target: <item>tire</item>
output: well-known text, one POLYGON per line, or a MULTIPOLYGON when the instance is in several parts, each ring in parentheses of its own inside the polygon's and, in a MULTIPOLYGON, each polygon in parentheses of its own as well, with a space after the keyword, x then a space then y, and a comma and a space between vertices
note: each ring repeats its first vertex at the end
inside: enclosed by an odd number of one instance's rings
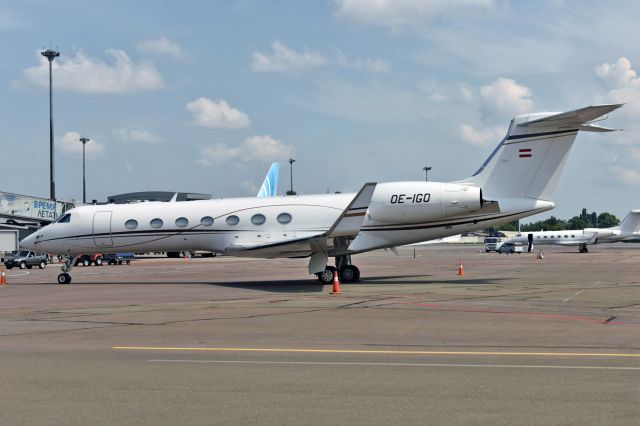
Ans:
POLYGON ((130 265, 131 261, 130 260, 126 260, 126 264, 129 265, 130 265))
POLYGON ((90 266, 91 262, 87 259, 83 259, 82 261, 82 265, 86 267, 90 266))
POLYGON ((339 274, 340 280, 344 282, 349 283, 357 281, 358 277, 358 271, 356 267, 352 265, 346 265, 341 269, 339 274))
POLYGON ((25 262, 23 261, 21 261, 19 265, 20 270, 21 269, 25 269, 27 266, 25 262))
POLYGON ((321 283, 326 284, 333 284, 334 274, 338 273, 333 270, 328 268, 321 272, 321 273, 317 274, 317 276, 321 283))
POLYGON ((103 261, 102 257, 98 257, 97 259, 96 257, 95 264, 97 266, 102 266, 103 262, 103 261))
POLYGON ((38 266, 40 270, 41 269, 44 269, 46 267, 46 263, 45 261, 41 261, 38 266))
POLYGON ((70 275, 66 273, 61 273, 63 274, 59 274, 57 280, 59 285, 60 284, 69 284, 71 281, 71 277, 70 275))
POLYGON ((122 263, 122 260, 119 260, 118 263, 118 265, 122 265, 123 261, 122 263))
POLYGON ((7 270, 9 270, 13 268, 13 266, 5 265, 7 270))

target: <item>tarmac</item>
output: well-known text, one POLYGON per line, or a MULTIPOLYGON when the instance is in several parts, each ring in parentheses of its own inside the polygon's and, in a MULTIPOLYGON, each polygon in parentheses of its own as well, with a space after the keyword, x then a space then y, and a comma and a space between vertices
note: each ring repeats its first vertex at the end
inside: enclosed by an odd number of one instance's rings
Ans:
POLYGON ((122 424, 264 424, 271 425, 328 424, 436 424, 637 425, 640 412, 640 244, 591 245, 589 254, 578 254, 576 248, 545 247, 543 260, 532 253, 505 255, 485 252, 482 246, 451 245, 401 247, 398 256, 387 250, 353 256, 362 273, 361 282, 342 285, 342 295, 330 295, 331 289, 307 274, 307 259, 262 260, 221 257, 206 259, 141 259, 129 265, 73 268, 71 285, 55 285, 60 265, 49 265, 43 270, 7 270, 8 285, 0 288, 0 418, 3 424, 51 425, 122 424), (459 261, 463 260, 464 276, 457 276, 459 261))

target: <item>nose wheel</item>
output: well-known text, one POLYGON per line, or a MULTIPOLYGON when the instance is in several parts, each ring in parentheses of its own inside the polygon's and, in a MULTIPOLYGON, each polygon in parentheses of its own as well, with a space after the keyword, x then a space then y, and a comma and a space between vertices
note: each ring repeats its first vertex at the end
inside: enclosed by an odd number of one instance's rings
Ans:
POLYGON ((58 275, 57 280, 59 284, 67 284, 71 283, 72 278, 69 273, 75 265, 78 257, 76 256, 71 256, 66 259, 63 264, 61 268, 62 273, 58 275))
POLYGON ((67 284, 71 283, 72 277, 67 273, 61 273, 63 274, 59 274, 57 280, 59 284, 67 284))

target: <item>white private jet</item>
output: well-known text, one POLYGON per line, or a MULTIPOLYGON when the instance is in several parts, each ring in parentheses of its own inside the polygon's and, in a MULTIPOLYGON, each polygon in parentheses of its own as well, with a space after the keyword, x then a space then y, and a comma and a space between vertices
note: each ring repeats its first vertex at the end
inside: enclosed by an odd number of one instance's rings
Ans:
POLYGON ((553 195, 570 150, 579 131, 605 132, 614 130, 593 123, 622 105, 598 105, 563 113, 541 113, 518 116, 512 120, 506 136, 474 175, 457 182, 409 182, 367 183, 355 194, 332 194, 261 198, 236 198, 181 202, 152 202, 118 205, 112 204, 83 206, 72 209, 58 220, 24 239, 21 244, 24 249, 70 256, 57 280, 61 285, 71 282, 70 272, 78 253, 142 252, 202 250, 243 257, 282 258, 309 257, 308 270, 324 283, 331 283, 336 273, 345 282, 357 281, 361 272, 351 261, 351 255, 376 249, 387 248, 440 238, 484 227, 495 226, 554 208, 553 195), (335 257, 335 267, 328 265, 328 257, 335 257))
POLYGON ((506 242, 519 242, 528 245, 528 250, 530 253, 535 245, 550 245, 579 246, 579 253, 588 253, 587 245, 594 244, 633 240, 640 238, 640 209, 631 210, 619 226, 607 228, 586 228, 582 230, 545 231, 520 233, 506 242))

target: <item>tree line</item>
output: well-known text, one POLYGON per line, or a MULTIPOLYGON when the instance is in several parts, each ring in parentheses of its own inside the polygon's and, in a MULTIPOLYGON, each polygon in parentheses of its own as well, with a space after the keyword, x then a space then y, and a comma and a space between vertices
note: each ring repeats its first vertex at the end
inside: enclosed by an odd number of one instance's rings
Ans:
MULTIPOLYGON (((595 212, 588 213, 586 208, 583 208, 580 214, 573 217, 567 220, 560 219, 553 216, 547 219, 522 225, 518 228, 519 222, 515 221, 497 227, 497 231, 519 231, 523 232, 550 231, 573 229, 578 230, 586 228, 604 228, 613 227, 619 225, 620 221, 616 216, 607 212, 603 212, 599 214, 595 212)), ((486 230, 491 232, 492 230, 486 230)))

